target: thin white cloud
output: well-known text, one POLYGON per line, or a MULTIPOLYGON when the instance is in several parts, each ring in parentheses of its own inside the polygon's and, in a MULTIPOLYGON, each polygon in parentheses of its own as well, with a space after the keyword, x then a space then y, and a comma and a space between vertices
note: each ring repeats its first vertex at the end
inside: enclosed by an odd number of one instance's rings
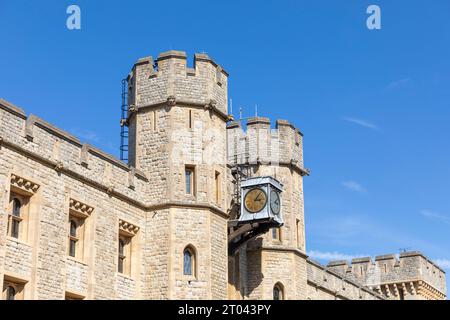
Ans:
POLYGON ((309 257, 313 258, 314 259, 331 261, 336 260, 348 260, 348 261, 353 259, 362 257, 366 257, 368 255, 352 255, 336 252, 337 251, 331 252, 325 252, 313 250, 312 250, 307 253, 309 257))
POLYGON ((408 84, 411 80, 410 78, 404 78, 399 80, 393 81, 392 82, 388 84, 387 89, 393 89, 404 86, 404 85, 408 84))
POLYGON ((378 130, 379 129, 378 126, 366 120, 358 118, 350 117, 343 117, 342 119, 345 121, 361 126, 367 128, 374 130, 378 130))
POLYGON ((434 259, 433 261, 440 267, 446 270, 450 270, 450 260, 448 259, 434 259))
POLYGON ((450 217, 433 211, 431 210, 425 209, 420 211, 420 214, 425 217, 430 219, 446 223, 446 224, 450 224, 450 217))
POLYGON ((341 185, 349 190, 360 193, 364 193, 368 191, 362 186, 362 185, 355 181, 343 181, 341 184, 341 185))

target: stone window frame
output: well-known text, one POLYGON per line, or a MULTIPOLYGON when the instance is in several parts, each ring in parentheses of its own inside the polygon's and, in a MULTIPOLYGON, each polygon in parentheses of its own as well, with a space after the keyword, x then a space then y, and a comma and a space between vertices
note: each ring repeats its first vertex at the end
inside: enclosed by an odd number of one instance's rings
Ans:
POLYGON ((131 223, 125 221, 119 218, 119 228, 117 244, 117 266, 116 270, 118 274, 128 277, 133 278, 136 273, 136 267, 137 267, 135 262, 137 254, 137 241, 136 237, 140 229, 139 227, 131 223), (124 244, 123 252, 120 251, 120 243, 123 242, 124 244))
POLYGON ((273 300, 286 300, 285 288, 283 284, 281 282, 277 282, 273 287, 273 300), (276 299, 275 293, 278 292, 279 297, 280 298, 276 299))
POLYGON ((193 281, 198 279, 198 254, 197 250, 195 246, 191 244, 188 244, 183 248, 181 256, 182 275, 184 279, 189 281, 193 281), (185 262, 186 264, 185 255, 187 251, 190 255, 190 266, 191 274, 187 274, 186 271, 186 267, 185 262))
POLYGON ((83 263, 86 258, 86 243, 87 235, 89 228, 89 219, 94 210, 94 208, 70 197, 69 202, 69 212, 67 228, 68 241, 67 252, 68 257, 69 257, 83 263), (75 242, 74 255, 71 254, 71 250, 72 242, 75 242), (72 234, 72 223, 75 223, 76 227, 75 234, 72 234))
POLYGON ((222 202, 222 172, 215 170, 214 173, 214 202, 218 205, 220 205, 222 202))
POLYGON ((191 130, 194 128, 194 113, 192 109, 188 108, 187 111, 188 115, 187 116, 187 127, 190 131, 191 130))
POLYGON ((185 187, 185 194, 189 196, 196 197, 197 192, 196 181, 197 183, 196 170, 196 166, 194 165, 185 165, 184 175, 185 179, 184 185, 185 187), (189 185, 190 189, 188 193, 188 172, 190 172, 189 185))
POLYGON ((304 248, 304 241, 302 236, 302 232, 303 226, 300 219, 296 219, 296 232, 297 248, 301 250, 305 249, 304 248))
POLYGON ((158 117, 157 110, 154 110, 152 116, 152 130, 153 132, 157 132, 158 130, 158 117))
POLYGON ((271 235, 272 241, 274 241, 276 243, 282 243, 282 231, 281 227, 277 228, 277 227, 273 228, 272 227, 272 231, 271 235))
POLYGON ((14 299, 12 300, 24 300, 25 294, 25 287, 27 283, 27 282, 22 280, 11 277, 5 275, 4 278, 2 290, 2 300, 8 300, 7 297, 8 293, 8 289, 11 288, 14 290, 14 299))
POLYGON ((37 221, 37 217, 31 217, 32 211, 31 209, 37 193, 40 188, 39 184, 35 183, 16 174, 11 174, 10 181, 9 198, 8 198, 7 234, 8 238, 27 244, 32 240, 32 236, 33 230, 31 230, 30 223, 37 221), (14 199, 17 199, 21 204, 20 217, 13 215, 14 199), (19 225, 19 228, 17 237, 12 235, 12 229, 13 221, 17 221, 19 225))
POLYGON ((8 220, 7 235, 12 238, 21 240, 21 238, 26 231, 26 226, 27 219, 29 211, 29 197, 24 196, 10 191, 10 197, 8 207, 8 220), (19 208, 17 213, 16 207, 16 203, 19 203, 19 208), (23 228, 25 231, 22 232, 23 228))

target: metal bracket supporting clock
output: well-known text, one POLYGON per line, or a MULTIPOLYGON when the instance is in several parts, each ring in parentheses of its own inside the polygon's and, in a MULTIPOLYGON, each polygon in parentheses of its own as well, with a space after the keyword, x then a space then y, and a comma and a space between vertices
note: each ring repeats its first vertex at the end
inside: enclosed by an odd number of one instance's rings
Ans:
POLYGON ((245 223, 251 221, 273 221, 276 225, 281 226, 283 225, 282 209, 282 199, 283 185, 275 179, 271 177, 258 177, 248 179, 242 182, 241 187, 241 214, 239 218, 239 223, 245 223))

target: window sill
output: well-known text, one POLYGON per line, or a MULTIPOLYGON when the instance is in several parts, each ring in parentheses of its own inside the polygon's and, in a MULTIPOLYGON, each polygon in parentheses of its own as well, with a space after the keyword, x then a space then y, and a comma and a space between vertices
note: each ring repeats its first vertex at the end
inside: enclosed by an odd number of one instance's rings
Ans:
POLYGON ((71 261, 82 265, 88 267, 88 264, 77 258, 71 257, 72 256, 67 256, 66 259, 71 261))
POLYGON ((192 282, 196 282, 199 280, 194 276, 183 276, 182 279, 182 281, 186 281, 190 283, 192 282))
POLYGON ((136 280, 130 275, 125 274, 117 272, 116 275, 118 277, 125 278, 123 279, 134 281, 136 280))
POLYGON ((9 241, 17 243, 28 247, 31 248, 32 246, 24 241, 10 236, 7 236, 7 240, 9 240, 9 241))

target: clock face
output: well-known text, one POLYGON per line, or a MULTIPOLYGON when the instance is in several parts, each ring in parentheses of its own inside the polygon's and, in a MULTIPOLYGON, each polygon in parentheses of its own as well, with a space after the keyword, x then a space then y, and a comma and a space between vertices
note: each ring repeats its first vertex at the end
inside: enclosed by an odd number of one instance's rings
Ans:
POLYGON ((263 210, 265 207, 267 203, 267 195, 265 191, 259 188, 254 188, 247 193, 244 200, 245 209, 249 212, 252 213, 257 213, 263 210))
POLYGON ((279 193, 273 190, 271 191, 270 200, 270 204, 272 212, 276 215, 277 215, 280 213, 281 205, 281 201, 279 193))

